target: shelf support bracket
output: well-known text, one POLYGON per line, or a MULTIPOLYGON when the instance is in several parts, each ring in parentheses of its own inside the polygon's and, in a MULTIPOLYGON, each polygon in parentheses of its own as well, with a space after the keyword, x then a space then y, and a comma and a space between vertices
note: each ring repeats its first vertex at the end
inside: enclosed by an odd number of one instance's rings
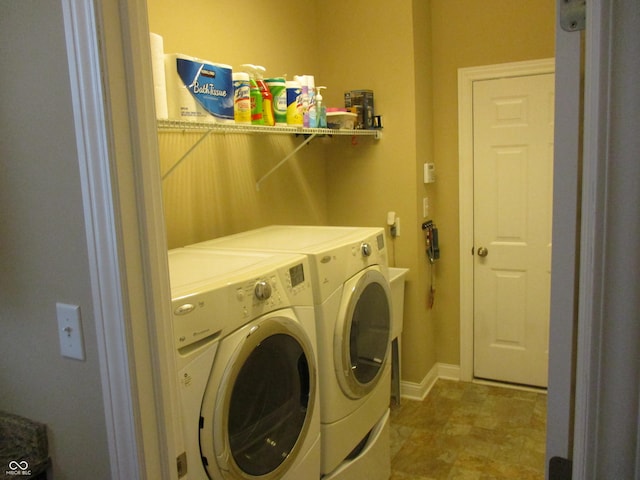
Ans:
POLYGON ((277 164, 258 180, 256 184, 256 190, 259 191, 260 189, 260 184, 277 170, 286 162, 314 138, 315 138, 317 134, 313 133, 306 138, 302 143, 286 156, 277 164))
POLYGON ((185 159, 199 146, 201 142, 205 140, 213 131, 213 129, 209 129, 182 155, 179 160, 175 162, 173 166, 162 176, 162 180, 165 180, 182 162, 185 159))

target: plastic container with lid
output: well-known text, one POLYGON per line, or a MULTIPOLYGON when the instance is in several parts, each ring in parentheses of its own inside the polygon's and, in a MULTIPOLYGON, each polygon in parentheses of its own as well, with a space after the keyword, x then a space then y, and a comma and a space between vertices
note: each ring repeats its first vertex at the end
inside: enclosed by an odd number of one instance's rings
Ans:
POLYGON ((300 82, 294 80, 294 81, 286 81, 287 107, 287 111, 286 115, 287 125, 292 126, 303 126, 303 115, 302 92, 302 88, 300 82))
POLYGON ((327 127, 331 129, 354 129, 357 118, 357 114, 350 112, 345 109, 337 108, 327 108, 326 117, 327 127))
POLYGON ((234 72, 233 75, 234 99, 234 119, 237 124, 251 124, 251 108, 250 85, 250 78, 248 73, 244 72, 234 72))
POLYGON ((284 77, 278 77, 276 78, 271 78, 265 79, 265 82, 270 91, 273 98, 273 110, 275 122, 276 125, 287 125, 287 101, 286 82, 284 77))

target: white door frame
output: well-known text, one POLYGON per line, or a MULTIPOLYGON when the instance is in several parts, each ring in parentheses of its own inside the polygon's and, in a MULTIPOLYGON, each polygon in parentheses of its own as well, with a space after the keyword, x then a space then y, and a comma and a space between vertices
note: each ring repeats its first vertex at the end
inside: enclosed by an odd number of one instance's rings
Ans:
MULTIPOLYGON (((580 182, 581 102, 584 97, 581 86, 582 54, 582 32, 566 32, 560 25, 560 11, 564 0, 558 0, 556 22, 556 63, 554 169, 554 194, 552 264, 549 342, 549 358, 546 463, 553 457, 570 458, 573 441, 575 361, 578 357, 589 352, 575 348, 575 332, 577 320, 578 258, 580 195, 579 186, 580 182)), ((583 208, 583 217, 590 217, 596 213, 583 208)), ((585 130, 584 137, 588 138, 590 134, 585 130)), ((588 10, 594 4, 589 1, 588 10)))
POLYGON ((584 142, 582 189, 582 201, 575 393, 575 414, 571 451, 573 462, 572 478, 581 479, 604 478, 607 474, 616 478, 640 478, 640 380, 637 361, 640 348, 637 303, 637 280, 640 269, 640 253, 635 246, 640 201, 637 195, 637 186, 627 179, 638 179, 638 144, 636 127, 640 118, 636 85, 640 76, 639 62, 637 54, 639 14, 637 0, 625 0, 618 2, 595 0, 587 3, 585 53, 584 142))
POLYGON ((465 68, 458 69, 458 111, 459 133, 459 217, 460 239, 459 249, 460 261, 460 380, 471 381, 473 377, 473 258, 472 251, 474 239, 473 222, 473 87, 474 81, 552 73, 555 71, 555 60, 547 59, 465 68))
POLYGON ((176 458, 184 449, 178 405, 177 375, 172 355, 170 293, 157 138, 152 84, 148 80, 151 64, 146 2, 142 0, 122 2, 95 2, 91 0, 62 0, 77 144, 94 311, 97 336, 105 419, 112 478, 177 480, 176 458))
POLYGON ((131 360, 126 347, 128 342, 124 319, 125 311, 121 270, 122 265, 113 223, 115 218, 112 180, 108 170, 109 163, 107 130, 103 97, 94 10, 91 2, 75 2, 64 0, 62 4, 65 29, 78 157, 83 203, 96 331, 110 460, 111 473, 115 476, 127 475, 133 479, 141 478, 140 463, 141 455, 138 426, 135 416, 136 408, 131 390, 132 383, 130 366, 131 360))

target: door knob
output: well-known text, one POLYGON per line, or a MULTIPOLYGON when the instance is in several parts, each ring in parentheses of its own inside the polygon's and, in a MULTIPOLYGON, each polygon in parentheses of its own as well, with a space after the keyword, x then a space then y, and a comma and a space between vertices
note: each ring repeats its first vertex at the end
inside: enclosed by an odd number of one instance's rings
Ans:
POLYGON ((488 249, 484 247, 480 247, 479 249, 478 247, 478 256, 482 257, 486 257, 488 254, 488 249))

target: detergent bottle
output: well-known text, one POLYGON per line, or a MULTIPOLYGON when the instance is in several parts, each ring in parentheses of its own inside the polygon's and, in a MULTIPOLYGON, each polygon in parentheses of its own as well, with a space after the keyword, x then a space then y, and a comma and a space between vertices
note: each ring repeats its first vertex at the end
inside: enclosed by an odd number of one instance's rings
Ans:
POLYGON ((323 97, 321 94, 321 90, 326 88, 326 86, 318 86, 316 88, 315 101, 316 105, 317 127, 320 128, 327 128, 326 108, 323 101, 323 97))
POLYGON ((263 125, 265 124, 263 112, 263 101, 261 92, 256 79, 256 67, 251 64, 243 64, 242 67, 244 67, 250 78, 250 90, 251 112, 251 125, 263 125))
POLYGON ((273 102, 273 96, 270 90, 264 80, 264 72, 267 70, 262 66, 255 66, 256 77, 256 81, 262 97, 263 115, 264 124, 270 126, 275 125, 275 120, 273 102))

